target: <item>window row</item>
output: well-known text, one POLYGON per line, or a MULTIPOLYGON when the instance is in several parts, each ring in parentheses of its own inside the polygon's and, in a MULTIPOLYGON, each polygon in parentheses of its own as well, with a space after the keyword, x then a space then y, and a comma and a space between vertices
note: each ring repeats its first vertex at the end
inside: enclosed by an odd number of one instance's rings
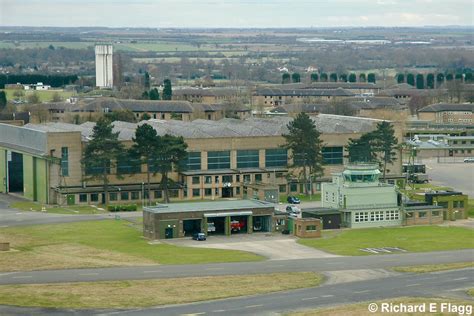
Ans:
POLYGON ((354 221, 357 222, 374 222, 388 220, 398 220, 400 217, 400 212, 397 210, 392 210, 390 211, 382 211, 360 212, 355 212, 354 217, 354 221))

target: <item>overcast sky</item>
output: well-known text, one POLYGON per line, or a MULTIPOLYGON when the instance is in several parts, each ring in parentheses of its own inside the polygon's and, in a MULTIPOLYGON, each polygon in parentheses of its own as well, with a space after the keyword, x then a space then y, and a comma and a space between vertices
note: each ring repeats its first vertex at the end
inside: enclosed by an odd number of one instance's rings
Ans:
POLYGON ((470 0, 254 0, 84 0, 0 0, 0 26, 98 26, 121 27, 292 27, 359 26, 414 26, 437 25, 474 25, 474 1, 470 0))

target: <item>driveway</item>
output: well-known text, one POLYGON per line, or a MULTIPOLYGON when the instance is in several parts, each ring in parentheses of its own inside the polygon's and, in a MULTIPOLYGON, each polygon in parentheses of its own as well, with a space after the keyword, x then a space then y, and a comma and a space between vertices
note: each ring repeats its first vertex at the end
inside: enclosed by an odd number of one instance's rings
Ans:
POLYGON ((331 254, 312 248, 301 245, 296 242, 297 238, 291 236, 275 234, 256 233, 249 235, 219 236, 211 236, 205 241, 195 241, 190 238, 183 238, 163 241, 163 242, 179 246, 195 247, 200 248, 211 248, 233 250, 240 250, 254 253, 266 257, 271 260, 285 260, 298 259, 321 258, 339 257, 339 256, 331 254))

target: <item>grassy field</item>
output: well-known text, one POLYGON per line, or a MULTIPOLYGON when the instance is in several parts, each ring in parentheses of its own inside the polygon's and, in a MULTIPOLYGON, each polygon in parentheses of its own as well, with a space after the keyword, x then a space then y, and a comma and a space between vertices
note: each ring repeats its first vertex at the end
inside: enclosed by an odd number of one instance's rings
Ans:
POLYGON ((0 271, 12 271, 73 268, 141 265, 154 264, 189 264, 219 262, 235 262, 264 260, 264 258, 253 254, 241 251, 179 247, 172 245, 159 243, 149 244, 147 240, 142 237, 142 230, 132 223, 120 220, 99 221, 62 224, 29 226, 18 228, 5 228, 0 231, 0 241, 9 241, 13 250, 9 252, 0 253, 0 271))
MULTIPOLYGON (((290 316, 331 316, 335 315, 354 316, 364 316, 368 315, 381 316, 414 315, 419 316, 460 315, 457 313, 432 313, 426 312, 426 313, 421 312, 407 314, 403 313, 375 312, 373 313, 368 311, 368 307, 371 302, 364 302, 366 303, 361 303, 327 308, 312 310, 298 312, 286 314, 290 316)), ((380 310, 381 303, 406 304, 424 304, 436 303, 436 311, 441 311, 441 303, 448 303, 460 305, 472 305, 472 301, 448 298, 423 298, 401 297, 402 298, 389 299, 375 302, 380 310)), ((429 306, 427 306, 427 312, 428 310, 429 306)))
POLYGON ((78 283, 23 285, 14 285, 0 286, 0 304, 5 305, 49 307, 60 308, 124 308, 145 307, 169 304, 177 304, 247 295, 253 295, 293 289, 318 286, 324 278, 320 275, 310 272, 295 272, 240 276, 224 276, 162 279, 154 280, 97 282, 78 283))
POLYGON ((425 273, 441 271, 460 269, 474 267, 474 262, 461 262, 459 263, 438 264, 426 265, 411 266, 399 267, 395 267, 391 269, 398 272, 419 273, 425 273))
MULTIPOLYGON (((474 248, 473 230, 457 227, 421 226, 418 227, 375 228, 345 230, 338 234, 327 238, 315 239, 300 239, 298 242, 303 245, 323 250, 332 253, 342 255, 369 255, 369 253, 359 250, 362 248, 387 247, 398 247, 411 252, 423 252, 474 248)), ((326 235, 323 230, 323 237, 326 235)))
POLYGON ((109 213, 103 210, 99 210, 97 207, 89 206, 80 206, 76 205, 66 206, 60 206, 44 205, 34 202, 15 202, 10 204, 10 207, 21 210, 26 211, 33 211, 49 213, 60 214, 85 215, 83 214, 102 214, 109 213))
MULTIPOLYGON (((56 90, 34 91, 29 90, 25 91, 26 90, 20 90, 25 94, 19 98, 22 100, 26 100, 28 96, 29 95, 35 93, 38 95, 40 102, 51 102, 53 98, 53 96, 57 93, 59 94, 62 100, 64 100, 70 97, 75 93, 71 91, 65 91, 61 90, 56 90)), ((13 100, 18 98, 14 96, 15 91, 19 91, 15 89, 5 89, 4 91, 5 91, 7 96, 7 100, 13 100)))

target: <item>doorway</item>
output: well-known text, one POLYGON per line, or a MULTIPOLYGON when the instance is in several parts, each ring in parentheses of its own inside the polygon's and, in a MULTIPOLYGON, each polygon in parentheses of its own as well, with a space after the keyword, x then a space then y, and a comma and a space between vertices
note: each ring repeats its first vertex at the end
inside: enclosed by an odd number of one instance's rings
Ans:
POLYGON ((173 228, 171 227, 169 227, 165 229, 165 239, 172 239, 173 237, 173 228))
POLYGON ((24 186, 23 167, 23 155, 15 152, 10 152, 7 154, 8 166, 8 192, 17 193, 23 193, 24 186))

